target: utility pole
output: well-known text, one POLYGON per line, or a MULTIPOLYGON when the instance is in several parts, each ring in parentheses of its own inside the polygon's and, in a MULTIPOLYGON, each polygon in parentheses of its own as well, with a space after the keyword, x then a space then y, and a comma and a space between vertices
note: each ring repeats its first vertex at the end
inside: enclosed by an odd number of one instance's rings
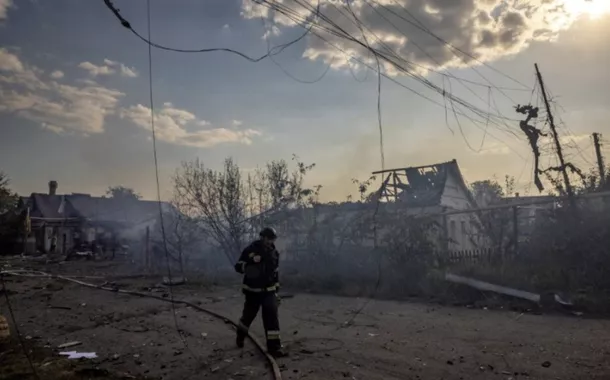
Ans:
POLYGON ((597 160, 600 179, 600 185, 604 186, 605 182, 605 171, 602 153, 601 151, 600 134, 598 133, 593 133, 593 137, 596 154, 597 160))
POLYGON ((535 67, 537 76, 540 86, 548 116, 549 123, 553 136, 559 160, 561 166, 561 170, 563 174, 565 184, 568 197, 573 203, 573 191, 565 163, 562 148, 560 143, 559 138, 554 121, 554 118, 551 111, 549 102, 542 77, 536 62, 535 67))

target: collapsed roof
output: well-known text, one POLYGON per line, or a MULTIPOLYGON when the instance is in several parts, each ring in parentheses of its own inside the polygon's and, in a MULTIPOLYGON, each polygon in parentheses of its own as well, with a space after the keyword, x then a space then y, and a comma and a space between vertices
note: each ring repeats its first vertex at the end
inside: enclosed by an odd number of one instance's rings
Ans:
POLYGON ((392 169, 375 172, 372 174, 381 174, 385 177, 384 180, 381 196, 406 205, 410 207, 428 207, 441 205, 443 195, 446 189, 447 180, 452 177, 456 180, 459 187, 463 189, 468 201, 474 205, 475 203, 463 178, 456 160, 447 162, 415 167, 411 167, 396 169, 392 169))

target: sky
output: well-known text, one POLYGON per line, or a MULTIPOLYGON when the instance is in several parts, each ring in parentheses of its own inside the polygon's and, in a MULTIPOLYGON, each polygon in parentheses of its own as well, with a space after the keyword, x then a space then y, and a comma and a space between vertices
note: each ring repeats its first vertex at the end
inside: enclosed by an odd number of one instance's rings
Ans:
MULTIPOLYGON (((518 104, 542 105, 533 64, 538 63, 549 93, 567 159, 586 171, 596 163, 590 134, 603 133, 604 153, 610 155, 610 76, 606 70, 610 54, 610 1, 602 0, 354 0, 348 3, 336 0, 283 0, 304 21, 324 27, 332 20, 361 45, 317 28, 275 56, 254 63, 229 52, 183 53, 152 49, 152 87, 162 198, 171 196, 173 174, 182 161, 198 158, 210 168, 221 169, 224 158, 232 156, 245 172, 276 159, 290 160, 294 153, 304 162, 317 164, 306 183, 322 185, 322 200, 341 200, 355 191, 352 178, 364 179, 382 167, 379 130, 382 121, 384 169, 423 165, 457 159, 467 182, 514 175, 520 193, 534 194, 531 148, 518 126, 522 117, 513 108, 518 104), (406 71, 382 59, 379 65, 384 76, 378 81, 376 57, 366 49, 366 45, 391 53, 406 71), (423 85, 422 80, 436 86, 437 91, 423 85)), ((58 192, 103 194, 108 186, 130 186, 150 200, 156 197, 151 117, 148 45, 122 26, 102 0, 0 0, 0 169, 10 177, 12 189, 23 195, 47 191, 48 180, 59 181, 58 192)), ((158 44, 183 49, 229 48, 255 58, 303 34, 303 25, 248 0, 151 0, 151 39, 158 44)), ((141 35, 147 34, 147 9, 145 0, 114 0, 122 14, 141 35)), ((542 139, 544 167, 554 164, 549 139, 542 139)), ((541 117, 538 127, 548 130, 541 117)))

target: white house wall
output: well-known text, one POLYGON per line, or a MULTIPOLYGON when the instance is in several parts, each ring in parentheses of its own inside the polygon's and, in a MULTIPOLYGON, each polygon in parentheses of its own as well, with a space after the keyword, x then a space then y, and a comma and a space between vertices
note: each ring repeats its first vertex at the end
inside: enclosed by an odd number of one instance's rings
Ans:
MULTIPOLYGON (((478 228, 481 224, 478 217, 475 213, 469 212, 467 213, 447 215, 447 235, 449 239, 448 249, 452 251, 473 250, 488 247, 488 239, 478 228)), ((441 201, 441 205, 448 211, 471 210, 473 206, 466 191, 459 181, 454 175, 450 174, 446 180, 445 187, 441 201)))

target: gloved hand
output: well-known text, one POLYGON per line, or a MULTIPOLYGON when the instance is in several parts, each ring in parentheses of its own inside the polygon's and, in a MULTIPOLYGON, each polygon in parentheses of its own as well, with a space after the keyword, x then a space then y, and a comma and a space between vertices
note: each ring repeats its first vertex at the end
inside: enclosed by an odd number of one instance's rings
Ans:
POLYGON ((282 301, 281 296, 280 298, 279 294, 276 293, 275 296, 277 301, 277 305, 280 306, 282 301))

